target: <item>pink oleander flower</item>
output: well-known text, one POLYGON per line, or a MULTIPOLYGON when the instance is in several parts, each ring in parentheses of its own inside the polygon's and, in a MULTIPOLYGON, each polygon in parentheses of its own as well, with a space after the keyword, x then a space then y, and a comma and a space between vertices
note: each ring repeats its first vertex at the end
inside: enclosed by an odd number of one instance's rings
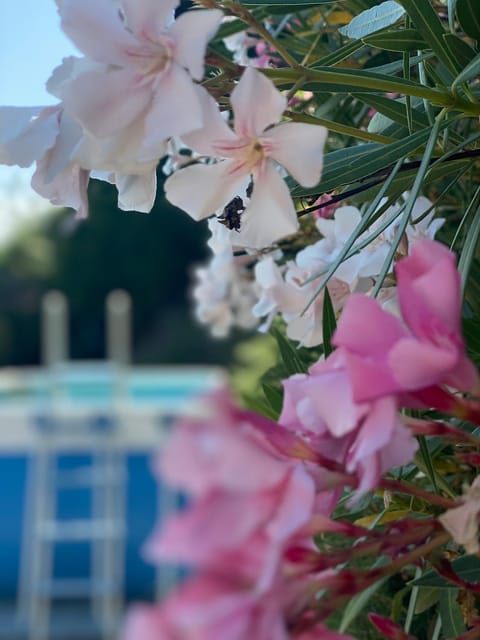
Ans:
MULTIPOLYGON (((315 505, 316 482, 302 461, 282 455, 266 436, 264 431, 256 427, 254 414, 239 413, 217 405, 217 414, 205 419, 186 419, 176 426, 160 460, 161 478, 175 488, 190 494, 192 500, 186 509, 169 520, 149 542, 147 552, 150 558, 165 560, 171 559, 195 566, 229 574, 233 571, 245 580, 261 589, 269 584, 276 570, 284 542, 311 519, 315 505)), ((272 423, 278 431, 283 431, 272 423)))
POLYGON ((288 629, 291 615, 295 612, 295 601, 306 585, 306 581, 280 583, 270 593, 260 594, 248 589, 234 578, 221 578, 211 575, 201 575, 188 581, 159 605, 137 605, 130 610, 120 640, 176 640, 187 638, 191 640, 330 640, 353 640, 349 637, 332 632, 322 625, 317 625, 310 630, 295 634, 288 629))
POLYGON ((179 0, 162 0, 158 3, 147 0, 123 0, 117 3, 110 0, 62 0, 59 7, 63 30, 80 50, 97 65, 73 75, 64 81, 62 96, 66 108, 95 137, 110 137, 139 120, 143 129, 143 146, 138 158, 143 161, 157 158, 158 146, 166 139, 201 127, 203 123, 200 103, 192 79, 201 81, 204 71, 204 56, 207 43, 218 27, 223 14, 217 10, 195 10, 184 13, 173 22, 173 12, 179 0))
POLYGON ((347 365, 356 401, 362 402, 392 394, 403 394, 414 396, 416 392, 438 385, 445 385, 464 391, 472 391, 478 382, 478 372, 466 354, 461 331, 461 299, 460 276, 456 268, 454 255, 442 245, 427 238, 416 242, 410 255, 399 262, 395 269, 402 320, 382 309, 377 300, 361 295, 354 295, 349 299, 340 319, 334 338, 334 343, 346 352, 347 365))
POLYGON ((288 122, 272 126, 279 121, 286 107, 286 99, 262 73, 250 67, 244 71, 241 79, 231 94, 231 103, 235 119, 234 130, 230 129, 221 115, 215 102, 205 90, 198 89, 203 104, 205 125, 202 129, 181 137, 197 153, 219 159, 216 164, 195 164, 177 172, 165 182, 166 197, 173 204, 183 209, 197 221, 223 211, 224 207, 237 196, 243 197, 253 177, 253 190, 250 200, 241 214, 240 230, 232 231, 232 244, 257 248, 265 247, 280 238, 295 233, 298 228, 296 211, 287 186, 277 168, 277 164, 286 169, 301 185, 311 187, 319 182, 323 164, 323 149, 327 133, 324 127, 309 124, 288 122))
POLYGON ((358 480, 357 495, 375 488, 382 474, 394 467, 405 464, 411 460, 416 449, 416 442, 399 418, 396 399, 391 395, 369 402, 358 403, 354 400, 353 391, 346 364, 346 354, 337 349, 326 361, 320 361, 311 367, 308 374, 296 374, 284 381, 284 405, 278 422, 291 430, 309 435, 312 445, 325 457, 343 465, 346 471, 355 475, 358 480))

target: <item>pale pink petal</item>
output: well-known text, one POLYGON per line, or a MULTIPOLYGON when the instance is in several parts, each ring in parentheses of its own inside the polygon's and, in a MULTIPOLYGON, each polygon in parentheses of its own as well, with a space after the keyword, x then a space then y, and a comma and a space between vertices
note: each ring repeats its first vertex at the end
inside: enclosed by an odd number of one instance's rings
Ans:
POLYGON ((143 113, 149 105, 151 98, 151 90, 147 86, 135 86, 135 77, 133 71, 121 69, 106 73, 94 72, 87 72, 80 75, 65 87, 64 99, 65 109, 80 121, 83 126, 94 135, 100 137, 107 137, 119 132, 130 124, 143 113))
POLYGON ((278 508, 267 524, 266 531, 272 539, 281 542, 285 542, 293 533, 307 522, 311 517, 313 511, 315 498, 315 487, 312 477, 303 466, 297 466, 292 471, 288 479, 286 488, 283 495, 279 495, 276 501, 278 508))
POLYGON ((170 136, 177 136, 200 128, 203 123, 203 116, 198 94, 187 72, 177 65, 172 65, 167 73, 160 76, 156 84, 152 103, 145 120, 145 137, 142 156, 145 160, 150 159, 148 152, 170 136))
POLYGON ((179 0, 122 0, 122 10, 125 16, 127 27, 136 35, 141 36, 145 34, 150 39, 155 40, 163 31, 173 19, 175 8, 179 5, 179 0))
POLYGON ((395 316, 383 310, 376 300, 361 294, 353 294, 349 299, 341 315, 333 340, 335 346, 344 347, 358 354, 368 356, 384 356, 388 350, 398 340, 408 334, 400 322, 395 316))
POLYGON ((70 56, 63 59, 61 64, 55 67, 46 84, 47 91, 60 100, 63 100, 65 87, 68 87, 68 83, 83 73, 91 71, 104 71, 106 67, 87 58, 79 58, 75 56, 70 56))
POLYGON ((272 162, 266 161, 261 170, 254 179, 254 186, 251 200, 241 218, 241 231, 233 233, 232 241, 239 246, 246 246, 252 248, 264 248, 283 237, 294 234, 298 229, 298 218, 287 185, 274 166, 272 162))
POLYGON ((222 12, 218 10, 193 10, 182 14, 175 22, 169 30, 169 36, 173 37, 175 42, 174 47, 174 57, 176 62, 189 71, 192 77, 197 80, 202 80, 204 73, 204 59, 207 45, 209 41, 215 34, 219 26, 223 16, 222 12))
POLYGON ((266 127, 279 121, 287 105, 287 99, 275 87, 273 82, 252 67, 247 67, 244 72, 239 82, 231 94, 231 103, 235 116, 235 130, 239 136, 255 137, 261 135, 266 127))
POLYGON ((175 631, 171 630, 161 607, 157 606, 143 605, 137 604, 129 608, 126 619, 120 634, 120 640, 174 640, 178 637, 175 631))
POLYGON ((62 111, 59 118, 58 133, 55 145, 53 146, 45 159, 45 182, 50 182, 60 173, 64 170, 67 165, 71 163, 75 152, 83 136, 83 131, 79 124, 64 111, 62 111))
POLYGON ((310 377, 311 383, 308 390, 308 396, 321 421, 326 424, 329 432, 336 438, 342 437, 355 429, 359 419, 365 412, 366 408, 353 404, 351 385, 344 369, 324 372, 310 377))
POLYGON ((451 386, 456 389, 464 391, 473 391, 477 387, 479 379, 479 371, 472 361, 470 360, 466 354, 460 354, 460 360, 454 369, 450 371, 443 381, 447 386, 451 386))
POLYGON ((17 165, 21 167, 28 167, 36 160, 40 159, 48 149, 54 145, 57 137, 59 128, 58 119, 58 107, 45 108, 42 112, 39 107, 0 107, 0 164, 17 165))
POLYGON ((398 282, 398 292, 401 311, 404 318, 409 327, 418 338, 427 332, 424 337, 428 339, 429 327, 425 326, 426 321, 441 320, 445 323, 445 330, 455 332, 460 337, 461 296, 460 291, 460 276, 456 268, 455 256, 444 246, 427 238, 414 244, 411 255, 399 262, 395 270, 398 282), (437 285, 442 282, 442 286, 437 285))
POLYGON ((62 28, 72 41, 81 51, 94 60, 106 64, 119 64, 128 60, 125 49, 138 47, 138 42, 125 28, 121 20, 117 3, 110 0, 62 0, 59 11, 62 21, 62 28))
POLYGON ((289 122, 277 126, 267 131, 261 140, 266 143, 269 155, 281 165, 304 187, 312 187, 319 183, 323 165, 323 151, 328 131, 325 127, 302 123, 289 122))
POLYGON ((130 210, 147 213, 151 211, 156 197, 156 171, 155 167, 151 172, 140 175, 127 175, 115 174, 115 181, 118 191, 118 205, 120 209, 129 211, 130 210))
POLYGON ((48 183, 45 182, 45 171, 48 166, 48 151, 44 158, 37 162, 37 169, 33 175, 31 183, 33 189, 42 196, 46 198, 53 204, 58 206, 71 207, 76 211, 79 218, 84 218, 88 217, 88 202, 87 187, 89 179, 89 172, 80 168, 78 165, 69 165, 51 181, 48 183))
POLYGON ((396 403, 393 397, 384 397, 373 402, 367 415, 359 430, 355 443, 351 450, 349 455, 348 468, 353 470, 358 462, 376 453, 390 442, 395 431, 401 424, 397 414, 397 408, 396 403))
POLYGON ((226 160, 212 165, 199 164, 187 167, 176 172, 166 180, 164 187, 167 200, 174 205, 184 210, 195 220, 200 220, 210 216, 222 210, 224 206, 247 187, 249 180, 249 176, 233 173, 234 162, 226 160))
POLYGON ((201 106, 203 123, 201 127, 195 131, 182 136, 182 141, 189 147, 200 154, 214 157, 218 155, 215 147, 215 143, 221 141, 223 142, 236 141, 237 137, 227 124, 220 111, 216 102, 204 88, 198 85, 194 85, 201 106))
POLYGON ((388 361, 392 372, 400 387, 406 390, 414 390, 438 384, 450 370, 454 368, 459 359, 457 350, 446 345, 442 348, 426 342, 422 342, 413 338, 405 338, 398 341, 396 345, 390 350, 388 361))

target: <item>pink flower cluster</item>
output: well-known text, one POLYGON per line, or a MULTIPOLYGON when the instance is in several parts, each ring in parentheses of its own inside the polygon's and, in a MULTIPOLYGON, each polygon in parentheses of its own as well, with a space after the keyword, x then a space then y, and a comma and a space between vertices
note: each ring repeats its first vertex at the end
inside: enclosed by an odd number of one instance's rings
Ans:
MULTIPOLYGON (((320 510, 330 511, 332 491, 326 491, 326 474, 298 456, 314 459, 315 455, 306 443, 289 433, 278 433, 277 425, 257 415, 235 408, 227 397, 222 394, 212 398, 215 414, 209 418, 185 420, 176 427, 159 463, 162 478, 175 488, 187 492, 191 499, 190 505, 154 534, 147 547, 148 556, 155 561, 174 561, 195 567, 198 573, 159 607, 140 606, 131 611, 126 625, 125 638, 189 638, 201 640, 233 639, 286 640, 306 601, 312 594, 312 576, 295 578, 284 556, 289 546, 300 541, 310 545, 301 531, 320 510)), ((294 636, 305 640, 330 637, 330 632, 317 623, 310 631, 301 630, 294 636)), ((336 640, 338 634, 331 634, 332 640, 336 640)), ((316 583, 322 575, 315 575, 316 583)))
MULTIPOLYGON (((345 483, 356 489, 356 497, 378 486, 384 473, 411 460, 417 443, 400 416, 399 409, 451 394, 447 387, 471 391, 479 381, 477 372, 465 353, 460 327, 460 279, 452 253, 437 243, 427 239, 417 242, 410 255, 396 266, 401 318, 384 311, 376 301, 363 295, 353 295, 342 314, 334 340, 337 350, 310 368, 309 374, 297 374, 284 381, 284 403, 278 424, 235 406, 224 392, 210 398, 213 415, 184 421, 175 428, 157 466, 163 481, 190 496, 189 506, 156 531, 146 547, 149 559, 191 565, 197 572, 162 603, 154 606, 142 605, 131 610, 124 629, 124 640, 149 639, 234 640, 314 640, 340 640, 347 637, 332 632, 322 624, 321 607, 315 614, 311 607, 320 589, 330 590, 330 598, 345 598, 353 575, 341 574, 342 555, 325 557, 316 548, 310 536, 327 531, 356 536, 361 529, 348 523, 333 522, 330 517, 345 483)), ((408 522, 395 526, 383 552, 397 554, 414 535, 429 537, 438 524, 426 522, 423 532, 413 520, 413 528, 408 522)))

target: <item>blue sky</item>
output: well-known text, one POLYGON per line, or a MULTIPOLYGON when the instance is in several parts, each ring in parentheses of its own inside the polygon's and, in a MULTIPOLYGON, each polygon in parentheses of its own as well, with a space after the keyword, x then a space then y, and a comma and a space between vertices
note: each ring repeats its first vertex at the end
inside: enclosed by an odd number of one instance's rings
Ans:
MULTIPOLYGON (((45 91, 45 83, 54 67, 60 63, 62 58, 75 53, 75 49, 62 32, 60 28, 55 0, 0 0, 0 105, 16 105, 20 106, 53 104, 56 100, 45 91)), ((8 238, 17 226, 26 222, 48 208, 49 204, 35 196, 29 185, 31 170, 0 166, 0 244, 8 238)))
POLYGON ((59 64, 62 58, 75 52, 73 46, 60 30, 56 4, 53 0, 1 0, 0 9, 0 104, 31 105, 52 103, 56 101, 45 90, 44 85, 54 67, 59 64))

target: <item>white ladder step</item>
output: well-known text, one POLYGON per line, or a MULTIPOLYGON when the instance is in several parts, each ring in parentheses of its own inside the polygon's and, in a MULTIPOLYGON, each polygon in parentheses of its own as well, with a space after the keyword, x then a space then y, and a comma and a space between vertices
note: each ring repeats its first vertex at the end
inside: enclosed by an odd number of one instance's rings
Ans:
POLYGON ((67 599, 88 599, 101 596, 114 595, 119 595, 122 590, 120 585, 98 580, 95 581, 90 578, 80 578, 76 579, 66 578, 56 578, 51 580, 42 582, 38 588, 38 596, 56 600, 67 599))
POLYGON ((121 521, 84 519, 86 520, 54 520, 43 522, 37 529, 38 535, 45 541, 54 541, 58 542, 63 541, 88 541, 98 539, 113 539, 122 538, 125 533, 125 524, 121 521))
POLYGON ((56 485, 57 489, 68 489, 102 487, 123 487, 125 482, 123 469, 118 468, 113 475, 110 470, 107 473, 105 470, 93 468, 90 466, 85 466, 72 469, 62 469, 57 471, 56 476, 56 485))

